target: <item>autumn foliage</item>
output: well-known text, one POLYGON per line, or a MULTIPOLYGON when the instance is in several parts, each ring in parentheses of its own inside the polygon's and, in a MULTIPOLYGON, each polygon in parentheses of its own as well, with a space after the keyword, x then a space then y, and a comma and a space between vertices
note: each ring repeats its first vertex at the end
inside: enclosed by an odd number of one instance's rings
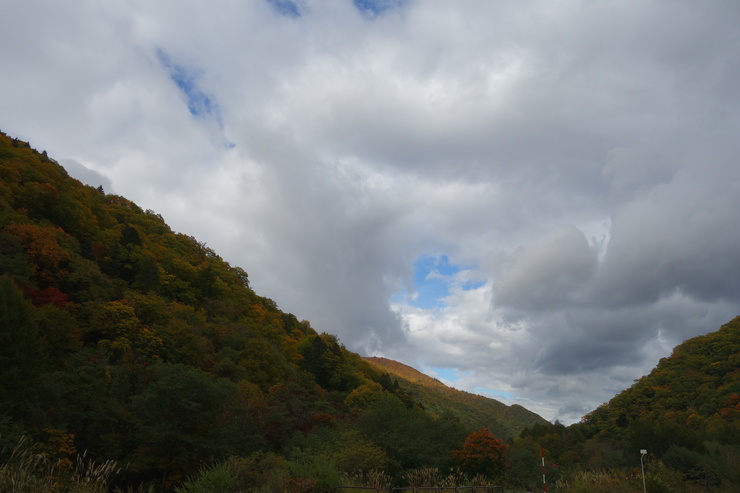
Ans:
POLYGON ((345 473, 385 470, 399 477, 406 468, 452 466, 450 454, 469 431, 457 421, 428 414, 396 382, 347 349, 333 335, 317 332, 309 323, 279 309, 275 301, 258 295, 250 288, 247 272, 224 261, 215 251, 193 237, 172 231, 159 214, 143 210, 129 200, 73 180, 58 163, 23 142, 0 133, 0 491, 4 464, 21 438, 31 449, 29 457, 52 446, 48 429, 70 438, 71 443, 59 459, 74 463, 79 450, 92 460, 126 465, 114 483, 125 491, 145 483, 160 491, 172 491, 197 474, 204 464, 222 463, 239 464, 238 486, 223 491, 260 489, 267 483, 278 485, 310 485, 310 491, 333 489, 345 473), (347 399, 355 390, 372 387, 371 399, 347 399), (270 471, 254 471, 265 463, 272 464, 270 471))
POLYGON ((453 451, 452 455, 463 471, 472 476, 477 474, 481 474, 491 478, 502 478, 509 464, 508 455, 508 446, 501 440, 495 437, 486 427, 482 429, 472 433, 466 438, 462 449, 453 451))

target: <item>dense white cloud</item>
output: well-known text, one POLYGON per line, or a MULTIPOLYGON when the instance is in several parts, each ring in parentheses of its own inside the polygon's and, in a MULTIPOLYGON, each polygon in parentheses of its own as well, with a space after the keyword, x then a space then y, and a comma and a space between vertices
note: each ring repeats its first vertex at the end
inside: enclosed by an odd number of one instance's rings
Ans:
POLYGON ((57 3, 47 0, 30 0, 3 6, 0 33, 0 129, 46 150, 82 179, 95 181, 161 214, 177 230, 193 235, 248 271, 254 287, 318 329, 335 333, 352 350, 392 357, 430 372, 451 367, 459 372, 458 388, 497 392, 506 402, 519 402, 551 419, 575 420, 641 376, 683 339, 713 330, 737 314, 740 291, 740 238, 734 217, 740 208, 739 132, 740 6, 729 0, 702 2, 539 0, 489 2, 276 0, 247 2, 131 1, 57 3), (419 259, 444 257, 451 265, 429 277, 436 290, 425 290, 419 259), (439 294, 437 303, 420 304, 420 297, 439 294))

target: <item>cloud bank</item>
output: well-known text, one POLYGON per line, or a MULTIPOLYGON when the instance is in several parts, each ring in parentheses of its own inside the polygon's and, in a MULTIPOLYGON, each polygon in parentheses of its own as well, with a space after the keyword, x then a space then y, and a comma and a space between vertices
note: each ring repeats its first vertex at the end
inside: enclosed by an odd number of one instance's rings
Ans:
POLYGON ((116 192, 162 214, 174 229, 193 235, 248 272, 254 288, 320 330, 337 334, 347 347, 367 355, 385 355, 434 374, 457 375, 451 384, 522 404, 548 418, 572 422, 632 383, 684 339, 714 330, 740 312, 740 233, 734 221, 740 206, 739 123, 740 6, 730 1, 695 2, 544 0, 486 2, 277 0, 246 2, 145 1, 77 2, 64 6, 49 0, 31 0, 5 5, 0 27, 0 130, 28 141, 95 180, 105 176, 116 192))

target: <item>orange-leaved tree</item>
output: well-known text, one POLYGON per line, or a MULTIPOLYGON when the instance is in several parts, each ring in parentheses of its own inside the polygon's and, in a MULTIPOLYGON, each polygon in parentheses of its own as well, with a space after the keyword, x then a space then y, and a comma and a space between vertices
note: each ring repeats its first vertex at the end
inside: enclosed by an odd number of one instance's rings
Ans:
POLYGON ((491 433, 487 427, 470 434, 465 440, 463 448, 452 452, 452 456, 456 460, 463 471, 470 475, 482 474, 491 479, 501 479, 509 465, 508 454, 508 445, 491 433))

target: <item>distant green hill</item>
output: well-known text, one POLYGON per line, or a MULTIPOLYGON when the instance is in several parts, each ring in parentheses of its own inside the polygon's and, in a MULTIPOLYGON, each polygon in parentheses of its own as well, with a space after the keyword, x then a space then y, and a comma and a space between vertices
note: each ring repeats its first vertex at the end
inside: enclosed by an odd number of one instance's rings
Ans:
MULTIPOLYGON (((650 373, 584 417, 581 422, 567 427, 560 424, 536 425, 524 430, 512 445, 513 468, 519 478, 536 477, 537 469, 534 465, 543 450, 552 467, 548 468, 548 478, 557 485, 556 490, 565 492, 598 491, 631 492, 642 491, 641 450, 648 451, 643 460, 646 472, 647 492, 700 492, 735 493, 740 479, 740 316, 725 324, 717 331, 690 339, 677 346, 669 357, 663 358, 650 373)), ((531 480, 527 487, 532 492, 536 487, 536 481, 531 480)))
POLYGON ((662 359, 650 374, 639 379, 630 387, 584 418, 584 422, 603 431, 623 429, 637 422, 660 422, 671 421, 703 435, 711 436, 723 442, 730 440, 740 444, 740 316, 724 325, 717 331, 690 339, 677 346, 669 357, 662 359))
POLYGON ((524 428, 537 424, 548 423, 545 419, 519 405, 509 406, 493 399, 451 388, 409 366, 389 359, 377 357, 364 358, 379 370, 388 372, 398 378, 402 388, 410 392, 414 400, 419 403, 429 412, 439 416, 449 413, 457 415, 468 428, 477 429, 487 427, 499 437, 508 438, 519 434, 524 428))

